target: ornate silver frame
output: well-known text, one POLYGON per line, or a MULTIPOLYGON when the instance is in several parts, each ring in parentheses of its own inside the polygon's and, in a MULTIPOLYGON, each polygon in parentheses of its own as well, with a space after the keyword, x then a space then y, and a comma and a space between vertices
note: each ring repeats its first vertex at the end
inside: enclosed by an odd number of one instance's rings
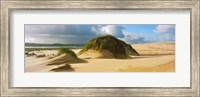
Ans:
POLYGON ((5 97, 12 96, 20 96, 18 97, 25 96, 66 96, 137 96, 135 97, 142 96, 187 96, 200 97, 200 77, 199 73, 200 65, 199 49, 200 44, 199 39, 199 31, 200 23, 199 19, 200 19, 199 13, 200 7, 199 5, 200 1, 198 0, 137 0, 125 0, 123 1, 115 0, 101 1, 93 0, 38 0, 2 0, 1 3, 1 67, 1 81, 1 96, 5 97), (152 88, 128 88, 122 87, 114 88, 110 87, 102 88, 104 87, 98 88, 86 88, 82 87, 76 88, 77 87, 69 88, 29 88, 31 87, 23 88, 15 88, 9 86, 9 70, 10 66, 9 51, 9 24, 10 26, 9 18, 11 10, 20 10, 25 9, 31 10, 33 9, 38 10, 42 9, 47 10, 55 10, 53 9, 59 10, 70 9, 77 10, 75 9, 81 10, 85 10, 90 9, 94 10, 103 9, 111 9, 116 10, 114 9, 129 10, 138 10, 142 9, 153 10, 157 9, 161 10, 168 9, 173 10, 178 9, 182 10, 187 9, 191 11, 191 69, 191 87, 187 88, 183 87, 184 88, 167 88, 163 87, 157 88, 150 87, 152 88))

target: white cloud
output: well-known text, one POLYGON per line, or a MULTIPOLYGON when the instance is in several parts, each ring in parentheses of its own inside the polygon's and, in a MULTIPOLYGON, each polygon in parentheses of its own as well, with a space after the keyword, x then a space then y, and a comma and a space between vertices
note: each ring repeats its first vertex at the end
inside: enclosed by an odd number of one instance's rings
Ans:
POLYGON ((152 31, 152 29, 149 35, 148 33, 144 34, 131 32, 127 32, 125 28, 127 27, 123 25, 44 25, 40 24, 42 25, 25 25, 25 42, 29 42, 46 43, 53 43, 57 42, 62 43, 85 43, 91 39, 99 35, 108 34, 112 35, 126 42, 131 44, 136 43, 153 42, 170 41, 174 41, 175 39, 175 25, 158 25, 153 31, 153 34, 152 31))
POLYGON ((155 30, 153 30, 154 33, 158 33, 159 35, 157 39, 157 41, 164 42, 171 41, 175 41, 175 25, 158 25, 155 30))
POLYGON ((138 43, 142 43, 157 42, 162 42, 175 41, 175 25, 159 25, 152 31, 156 34, 155 35, 147 34, 140 34, 132 32, 123 31, 124 36, 123 38, 119 38, 122 39, 123 41, 127 41, 126 42, 131 44, 138 43))
POLYGON ((153 32, 158 33, 166 33, 170 32, 175 29, 175 26, 173 25, 158 25, 154 31, 153 29, 153 32))
POLYGON ((175 36, 173 34, 165 33, 167 34, 163 34, 158 37, 158 40, 163 42, 174 41, 175 41, 175 36))
POLYGON ((147 42, 145 37, 142 36, 144 35, 135 34, 132 32, 126 32, 124 31, 123 33, 125 37, 120 39, 122 39, 122 40, 130 44, 138 43, 142 43, 147 42))
POLYGON ((101 29, 101 32, 104 34, 111 34, 112 35, 116 33, 117 31, 116 30, 116 26, 114 25, 106 25, 105 27, 104 25, 101 29))
POLYGON ((92 28, 92 31, 94 31, 98 34, 97 35, 109 34, 119 38, 123 38, 124 37, 123 30, 124 29, 125 29, 123 26, 119 25, 105 25, 101 26, 97 26, 92 28))

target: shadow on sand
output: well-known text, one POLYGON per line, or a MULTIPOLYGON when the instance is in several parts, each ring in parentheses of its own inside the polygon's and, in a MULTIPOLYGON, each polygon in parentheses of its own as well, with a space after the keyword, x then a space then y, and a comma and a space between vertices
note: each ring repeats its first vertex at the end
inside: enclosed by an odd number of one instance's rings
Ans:
POLYGON ((87 61, 83 59, 78 58, 70 57, 66 55, 64 56, 59 58, 52 61, 47 64, 47 66, 55 65, 59 67, 54 68, 48 71, 59 72, 70 72, 75 71, 71 66, 70 64, 77 63, 87 63, 87 61))
MULTIPOLYGON (((151 54, 151 55, 130 56, 127 59, 142 59, 142 58, 154 58, 154 57, 161 57, 161 56, 165 56, 165 55, 171 55, 171 54, 155 54, 155 55, 153 55, 151 54)), ((125 60, 126 60, 126 59, 125 60)))
POLYGON ((48 63, 47 65, 54 65, 67 64, 80 63, 87 63, 87 61, 79 58, 70 57, 66 56, 62 56, 64 57, 61 57, 48 63))

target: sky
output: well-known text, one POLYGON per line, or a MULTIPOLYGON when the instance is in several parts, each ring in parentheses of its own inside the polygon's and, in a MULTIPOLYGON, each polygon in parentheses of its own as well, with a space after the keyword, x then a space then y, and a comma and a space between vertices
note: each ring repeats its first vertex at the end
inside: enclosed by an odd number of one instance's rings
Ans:
POLYGON ((124 25, 118 24, 114 25, 114 24, 110 25, 104 24, 97 24, 85 25, 87 24, 82 25, 60 24, 26 24, 25 27, 25 42, 28 43, 40 43, 51 44, 55 43, 68 44, 84 44, 88 42, 92 38, 106 34, 109 34, 114 36, 119 39, 124 41, 127 43, 132 44, 143 43, 164 42, 174 42, 175 40, 175 25, 173 24, 122 24, 124 25))

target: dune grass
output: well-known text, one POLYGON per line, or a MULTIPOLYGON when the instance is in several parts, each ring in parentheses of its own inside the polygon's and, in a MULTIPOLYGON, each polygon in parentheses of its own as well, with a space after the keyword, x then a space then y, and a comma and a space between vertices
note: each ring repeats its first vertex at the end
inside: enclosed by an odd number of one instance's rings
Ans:
POLYGON ((100 36, 93 39, 88 42, 78 54, 81 54, 86 51, 90 49, 92 49, 98 51, 102 51, 104 49, 108 50, 113 53, 113 55, 117 58, 125 58, 127 56, 125 52, 125 48, 124 50, 123 46, 118 39, 110 35, 102 35, 104 36, 100 36))
POLYGON ((59 48, 59 52, 58 55, 65 54, 70 54, 72 57, 77 58, 78 58, 76 54, 75 55, 74 51, 71 50, 66 48, 59 48))
POLYGON ((131 55, 139 56, 139 53, 133 48, 132 47, 130 44, 126 44, 125 42, 120 40, 123 45, 126 52, 126 54, 131 55))
MULTIPOLYGON (((99 36, 95 38, 94 38, 87 43, 78 54, 79 55, 80 55, 85 52, 89 50, 90 49, 98 51, 100 51, 100 52, 105 49, 108 50, 113 53, 114 57, 117 58, 127 58, 129 54, 130 53, 126 52, 126 48, 128 48, 127 50, 131 49, 130 48, 130 45, 129 45, 122 41, 118 39, 111 35, 101 35, 103 36, 99 36)), ((138 52, 137 54, 139 55, 138 52)))
MULTIPOLYGON (((66 53, 64 54, 70 54, 72 57, 77 58, 78 58, 76 54, 71 50, 67 48, 25 48, 26 53, 25 51, 26 56, 27 55, 30 55, 29 52, 34 51, 48 50, 58 50, 59 51, 58 54, 59 55, 66 53)), ((38 57, 45 57, 45 54, 43 54, 37 55, 33 53, 35 55, 38 57)))

